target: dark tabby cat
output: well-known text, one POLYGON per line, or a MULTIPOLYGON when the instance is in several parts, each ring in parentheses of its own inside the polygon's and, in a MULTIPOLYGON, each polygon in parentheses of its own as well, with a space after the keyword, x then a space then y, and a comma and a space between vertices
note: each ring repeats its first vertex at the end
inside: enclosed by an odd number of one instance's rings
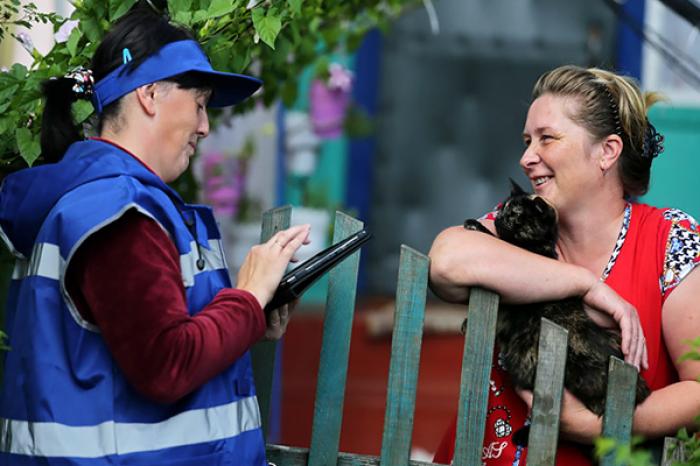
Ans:
MULTIPOLYGON (((516 387, 532 390, 534 385, 541 317, 545 317, 568 330, 568 349, 565 378, 565 387, 593 412, 600 416, 604 412, 609 356, 615 356, 622 359, 620 330, 600 328, 586 315, 581 298, 574 297, 558 301, 517 305, 501 305, 499 309, 496 338, 501 354, 502 361, 516 387)), ((495 220, 495 226, 499 237, 507 242, 545 256, 556 258, 557 214, 554 208, 542 198, 525 192, 511 179, 513 187, 510 197, 504 202, 495 220)), ((642 402, 649 394, 649 390, 643 378, 639 377, 636 392, 636 403, 642 402)), ((465 222, 464 228, 491 233, 478 222, 470 219, 465 222)))

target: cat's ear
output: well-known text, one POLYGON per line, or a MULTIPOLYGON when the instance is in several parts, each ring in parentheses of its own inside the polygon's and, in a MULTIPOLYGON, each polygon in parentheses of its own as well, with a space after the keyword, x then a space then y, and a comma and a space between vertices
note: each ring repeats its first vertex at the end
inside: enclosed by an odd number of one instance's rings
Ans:
POLYGON ((511 196, 514 196, 528 194, 511 178, 509 178, 511 185, 511 196))

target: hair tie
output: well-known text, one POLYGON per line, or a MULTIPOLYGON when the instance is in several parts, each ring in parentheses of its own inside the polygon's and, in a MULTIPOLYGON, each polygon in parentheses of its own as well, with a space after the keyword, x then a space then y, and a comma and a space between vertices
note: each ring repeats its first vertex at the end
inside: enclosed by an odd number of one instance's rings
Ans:
POLYGON ((660 134, 652 124, 646 118, 646 126, 644 135, 642 152, 641 156, 646 159, 653 159, 663 152, 664 148, 663 144, 664 140, 664 136, 660 134))
POLYGON ((94 79, 91 70, 81 66, 76 68, 64 76, 67 78, 75 80, 72 90, 78 98, 85 99, 91 98, 94 92, 94 79))

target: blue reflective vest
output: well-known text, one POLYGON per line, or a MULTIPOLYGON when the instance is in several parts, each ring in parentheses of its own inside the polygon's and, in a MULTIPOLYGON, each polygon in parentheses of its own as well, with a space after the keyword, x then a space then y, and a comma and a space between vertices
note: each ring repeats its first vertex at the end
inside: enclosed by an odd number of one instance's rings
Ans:
POLYGON ((0 191, 0 234, 17 258, 7 306, 7 331, 11 348, 6 354, 4 382, 0 396, 0 465, 178 465, 265 465, 260 418, 248 352, 226 371, 174 404, 164 405, 147 400, 129 385, 104 344, 98 329, 80 316, 65 289, 65 271, 76 250, 91 234, 121 217, 128 209, 135 209, 157 221, 169 235, 180 253, 180 264, 190 315, 199 312, 221 288, 230 286, 217 226, 209 207, 185 204, 179 196, 141 163, 117 147, 95 139, 72 144, 61 162, 20 171, 6 178, 0 191))

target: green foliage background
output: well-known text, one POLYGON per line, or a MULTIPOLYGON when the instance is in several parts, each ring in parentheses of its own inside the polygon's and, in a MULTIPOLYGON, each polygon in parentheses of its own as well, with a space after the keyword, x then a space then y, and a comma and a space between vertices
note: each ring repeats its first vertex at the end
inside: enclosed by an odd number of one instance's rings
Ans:
MULTIPOLYGON (((243 112, 261 100, 266 106, 279 99, 290 105, 296 98, 299 78, 304 68, 324 58, 340 46, 353 51, 368 30, 375 27, 386 28, 391 19, 417 0, 352 0, 334 1, 312 0, 266 0, 255 3, 247 0, 168 0, 170 20, 191 28, 217 70, 251 74, 264 80, 263 90, 256 98, 236 107, 234 112, 243 112)), ((77 66, 89 66, 91 57, 104 34, 115 21, 130 10, 138 0, 73 0, 75 10, 68 19, 52 13, 41 13, 34 4, 20 5, 20 0, 0 0, 0 40, 9 36, 17 38, 12 29, 15 25, 29 27, 38 22, 51 23, 55 32, 69 19, 80 21, 66 42, 58 43, 45 55, 32 51, 34 62, 29 69, 16 63, 6 72, 0 73, 0 171, 7 172, 41 162, 39 135, 42 104, 40 83, 53 76, 62 76, 77 66)), ((73 108, 76 123, 86 123, 94 110, 88 101, 78 101, 73 108)), ((219 111, 213 113, 213 124, 227 116, 219 111)))

